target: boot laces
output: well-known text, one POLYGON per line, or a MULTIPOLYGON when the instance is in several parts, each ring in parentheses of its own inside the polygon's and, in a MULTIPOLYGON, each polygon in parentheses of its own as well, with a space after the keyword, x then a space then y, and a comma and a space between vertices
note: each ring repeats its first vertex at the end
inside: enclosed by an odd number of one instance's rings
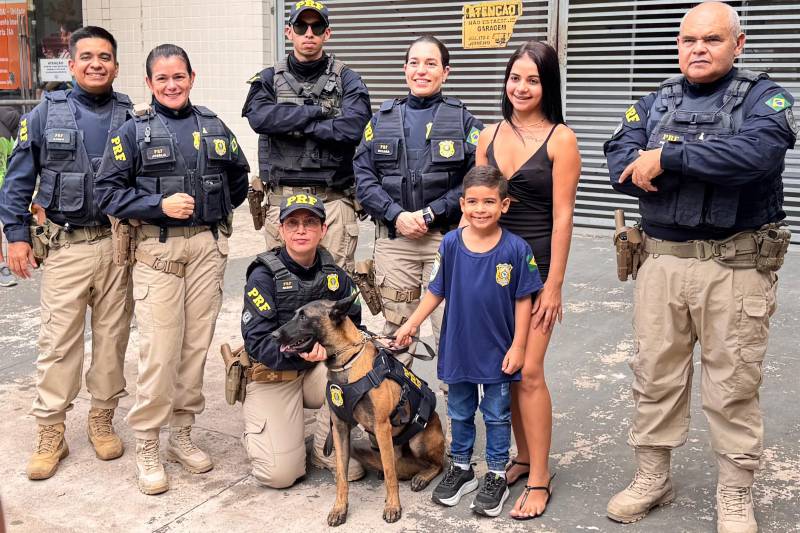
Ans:
POLYGON ((95 436, 100 437, 109 436, 113 434, 113 429, 112 420, 115 412, 111 409, 97 409, 90 412, 89 422, 92 432, 95 436))
POLYGON ((637 470, 634 479, 627 489, 639 495, 644 495, 649 492, 656 483, 660 481, 664 474, 649 473, 641 470, 637 470))
POLYGON ((158 469, 161 466, 159 456, 159 443, 158 439, 154 439, 150 440, 145 440, 142 446, 138 451, 138 457, 147 471, 158 469))
POLYGON ((740 487, 720 486, 721 503, 723 508, 723 514, 730 516, 732 515, 740 518, 744 518, 746 514, 745 510, 747 497, 750 491, 749 487, 740 487))
POLYGON ((175 434, 175 441, 180 449, 187 454, 191 454, 200 451, 191 438, 191 426, 181 426, 175 434))
POLYGON ((35 453, 40 454, 52 454, 57 448, 62 436, 60 431, 56 427, 56 425, 40 425, 35 446, 35 453))

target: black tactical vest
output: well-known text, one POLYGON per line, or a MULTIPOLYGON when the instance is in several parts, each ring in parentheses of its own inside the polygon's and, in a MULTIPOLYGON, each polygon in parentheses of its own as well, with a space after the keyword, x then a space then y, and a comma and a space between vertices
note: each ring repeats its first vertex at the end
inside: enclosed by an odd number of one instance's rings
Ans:
POLYGON ((195 199, 195 211, 189 220, 177 220, 164 217, 162 226, 182 226, 191 224, 202 225, 212 225, 226 218, 232 211, 228 180, 224 165, 231 160, 230 139, 221 120, 210 110, 201 106, 192 106, 198 122, 199 139, 195 140, 198 149, 197 164, 193 170, 188 167, 181 152, 176 146, 172 135, 160 115, 152 110, 143 116, 134 116, 137 142, 140 153, 140 167, 136 177, 136 189, 151 194, 162 194, 165 198, 176 193, 187 193, 195 199))
MULTIPOLYGON (((78 127, 74 114, 68 103, 66 91, 54 91, 45 94, 45 98, 48 103, 46 123, 44 127, 44 140, 42 144, 39 158, 41 171, 39 188, 35 202, 47 210, 48 217, 58 224, 63 225, 67 223, 76 227, 109 225, 107 217, 101 214, 95 203, 95 192, 94 177, 100 161, 91 162, 84 144, 83 133, 78 127)), ((113 132, 125 122, 127 113, 133 104, 126 95, 114 92, 113 97, 113 106, 109 132, 113 132)))
MULTIPOLYGON (((412 212, 423 208, 463 181, 463 165, 465 157, 464 106, 458 99, 444 96, 436 111, 425 150, 407 150, 403 122, 403 106, 399 100, 387 100, 381 105, 374 133, 372 156, 381 185, 393 200, 401 205, 404 210, 412 212)), ((436 219, 434 226, 456 222, 436 219)))
MULTIPOLYGON (((256 261, 266 266, 275 278, 276 288, 274 294, 278 324, 284 324, 292 319, 296 310, 306 304, 319 299, 331 299, 343 280, 339 280, 339 272, 331 255, 326 249, 319 247, 319 253, 321 264, 321 269, 316 275, 313 280, 305 281, 289 271, 279 257, 279 248, 257 255, 256 261)), ((248 277, 257 263, 255 261, 247 271, 248 277)))
MULTIPOLYGON (((271 136, 259 135, 259 163, 261 175, 269 178, 268 182, 274 186, 334 186, 333 178, 345 159, 345 151, 326 145, 306 136, 277 135, 271 136)), ((277 103, 289 103, 299 105, 324 105, 334 110, 336 116, 341 115, 343 91, 341 75, 345 65, 330 55, 326 70, 317 80, 301 83, 289 72, 286 58, 276 64, 273 80, 277 103)))
MULTIPOLYGON (((782 195, 781 174, 780 170, 775 175, 754 185, 758 190, 747 190, 741 186, 729 187, 707 183, 696 179, 681 179, 675 189, 640 197, 640 212, 647 222, 666 225, 676 225, 688 227, 709 226, 717 228, 730 228, 737 223, 741 226, 757 227, 775 219, 780 211, 778 197, 782 195), (746 196, 740 206, 741 195, 746 196)), ((740 129, 744 119, 743 101, 752 87, 768 75, 744 70, 738 70, 725 91, 721 107, 712 109, 697 109, 683 98, 683 75, 676 76, 662 83, 650 111, 648 149, 658 148, 667 142, 700 143, 711 139, 735 135, 740 129)))

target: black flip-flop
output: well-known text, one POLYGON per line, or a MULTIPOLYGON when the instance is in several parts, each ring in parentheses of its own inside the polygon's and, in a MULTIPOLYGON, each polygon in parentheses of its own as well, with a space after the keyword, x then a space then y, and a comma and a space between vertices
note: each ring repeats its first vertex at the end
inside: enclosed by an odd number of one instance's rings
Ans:
POLYGON ((506 474, 506 480, 507 478, 509 469, 516 465, 522 466, 526 466, 528 467, 527 471, 526 471, 521 474, 515 479, 513 483, 508 483, 507 486, 512 486, 518 482, 520 478, 530 473, 530 465, 529 463, 517 461, 516 459, 511 459, 509 464, 507 465, 505 470, 506 474))
POLYGON ((542 486, 534 486, 526 485, 523 494, 523 499, 520 508, 524 507, 530 492, 534 490, 541 490, 547 492, 547 497, 544 510, 541 513, 529 516, 519 516, 509 515, 514 519, 520 521, 527 521, 542 516, 546 511, 552 496, 551 489, 550 489, 555 473, 550 478, 546 487, 542 486))

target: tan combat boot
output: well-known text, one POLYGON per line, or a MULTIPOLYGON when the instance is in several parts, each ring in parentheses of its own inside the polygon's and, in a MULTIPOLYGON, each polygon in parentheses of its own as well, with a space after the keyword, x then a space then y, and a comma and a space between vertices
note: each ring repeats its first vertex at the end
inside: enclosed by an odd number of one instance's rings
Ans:
POLYGON ((639 448, 636 452, 638 467, 633 480, 627 488, 613 496, 607 506, 607 516, 613 520, 623 523, 629 523, 637 521, 645 517, 652 508, 670 503, 674 500, 675 496, 669 473, 669 464, 670 454, 669 450, 639 448))
POLYGON ((38 425, 38 431, 34 451, 27 466, 27 475, 30 480, 41 480, 50 478, 56 471, 60 460, 65 458, 69 455, 69 450, 64 437, 65 427, 65 423, 59 423, 50 425, 38 425))
MULTIPOLYGON (((330 418, 330 410, 326 401, 321 408, 317 412, 311 463, 318 468, 327 469, 336 475, 336 461, 335 452, 332 452, 327 458, 324 454, 324 447, 329 431, 331 431, 330 418)), ((356 481, 363 478, 366 474, 365 470, 359 462, 351 458, 349 462, 347 475, 348 481, 356 481)))
POLYGON ((123 454, 124 448, 122 441, 114 431, 112 420, 114 416, 114 409, 109 409, 91 408, 88 417, 87 430, 89 440, 94 448, 97 457, 102 460, 110 460, 118 458, 123 454))
POLYGON ((213 464, 209 455, 198 447, 191 439, 191 426, 170 427, 170 436, 166 446, 167 460, 180 463, 188 472, 199 474, 207 472, 213 469, 213 464))
POLYGON ((169 489, 169 485, 165 470, 159 456, 159 439, 137 439, 136 448, 136 462, 138 477, 138 485, 141 492, 147 495, 153 495, 163 493, 169 489))
POLYGON ((719 484, 716 493, 718 519, 717 524, 717 533, 757 533, 758 527, 754 515, 754 510, 751 489, 750 487, 735 487, 719 484))

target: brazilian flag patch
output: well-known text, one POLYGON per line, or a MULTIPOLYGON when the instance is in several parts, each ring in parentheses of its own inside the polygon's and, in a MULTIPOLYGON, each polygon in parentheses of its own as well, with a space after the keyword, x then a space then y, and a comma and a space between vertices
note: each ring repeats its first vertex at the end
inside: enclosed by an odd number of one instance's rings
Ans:
POLYGON ((467 142, 473 145, 477 146, 480 133, 480 131, 477 127, 472 127, 467 137, 467 142))
POLYGON ((784 95, 783 93, 780 93, 763 102, 770 108, 777 112, 792 106, 784 95))
POLYGON ((538 270, 538 266, 533 255, 534 254, 529 254, 526 259, 527 264, 530 272, 534 272, 538 270))

